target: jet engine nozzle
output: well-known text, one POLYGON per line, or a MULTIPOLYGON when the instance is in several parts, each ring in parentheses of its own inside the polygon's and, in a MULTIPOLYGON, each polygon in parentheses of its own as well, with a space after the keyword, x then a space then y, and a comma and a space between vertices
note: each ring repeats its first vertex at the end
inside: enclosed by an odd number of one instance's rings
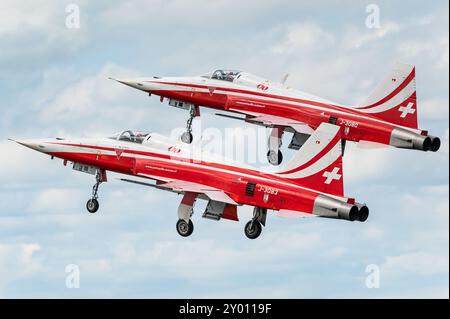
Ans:
MULTIPOLYGON (((435 137, 421 135, 401 128, 394 128, 391 134, 390 145, 395 147, 409 149, 413 149, 425 151, 433 151, 433 138, 435 137)), ((439 138, 435 138, 436 140, 434 144, 434 149, 438 150, 440 146, 440 142, 439 138)))
POLYGON ((369 215, 369 208, 365 205, 357 203, 356 204, 359 210, 358 212, 358 216, 357 220, 361 222, 365 222, 368 219, 369 215))
POLYGON ((430 134, 431 142, 430 151, 435 152, 436 152, 440 149, 441 143, 441 141, 439 137, 431 136, 430 134))
POLYGON ((324 195, 320 195, 314 200, 313 214, 321 217, 343 219, 353 221, 358 220, 360 211, 357 205, 352 205, 324 195))

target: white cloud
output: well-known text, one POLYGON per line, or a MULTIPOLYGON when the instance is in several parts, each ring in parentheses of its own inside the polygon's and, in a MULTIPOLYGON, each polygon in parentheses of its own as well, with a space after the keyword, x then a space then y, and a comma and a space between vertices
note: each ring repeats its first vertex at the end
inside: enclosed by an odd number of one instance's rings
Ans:
POLYGON ((345 183, 351 183, 360 182, 380 177, 380 172, 386 172, 392 168, 390 160, 393 149, 385 146, 379 146, 375 144, 366 144, 364 141, 358 144, 347 142, 344 160, 345 183))
POLYGON ((435 98, 429 100, 419 101, 419 115, 421 120, 440 120, 444 118, 448 118, 449 114, 449 106, 448 108, 449 103, 448 99, 435 98))
POLYGON ((0 243, 0 275, 0 296, 2 293, 2 287, 10 282, 40 271, 42 266, 42 260, 34 255, 42 250, 40 244, 36 243, 0 243))
POLYGON ((370 28, 360 29, 354 28, 350 29, 345 38, 344 41, 345 45, 354 49, 359 49, 366 45, 375 41, 379 41, 392 34, 398 33, 402 29, 398 23, 392 21, 388 21, 381 24, 381 28, 376 28, 368 29, 370 28))
POLYGON ((80 203, 84 202, 83 193, 78 190, 74 189, 52 188, 40 191, 30 202, 28 209, 30 212, 41 213, 64 212, 72 210, 75 208, 80 206, 80 203))
POLYGON ((98 110, 99 105, 115 103, 119 98, 125 99, 125 94, 136 93, 138 92, 131 92, 121 85, 120 85, 107 78, 113 76, 117 77, 126 76, 132 77, 137 75, 136 71, 121 67, 110 63, 106 63, 97 74, 85 77, 63 89, 58 95, 53 98, 50 104, 41 111, 41 118, 46 121, 53 121, 79 118, 93 116, 94 114, 103 113, 98 110))
POLYGON ((315 24, 310 22, 303 23, 300 23, 289 25, 282 41, 271 48, 272 52, 276 54, 283 54, 290 53, 301 50, 313 50, 327 47, 334 42, 334 37, 329 33, 325 31, 315 24))
POLYGON ((449 64, 449 40, 448 33, 444 35, 438 33, 438 35, 434 35, 428 38, 421 41, 417 41, 413 40, 402 42, 398 44, 397 49, 398 54, 405 59, 416 60, 421 57, 425 57, 428 59, 432 59, 434 67, 439 70, 448 72, 449 64))
MULTIPOLYGON (((0 37, 2 40, 2 50, 0 50, 0 64, 3 69, 10 69, 19 72, 24 66, 28 74, 38 69, 43 65, 49 65, 53 61, 66 57, 78 51, 87 41, 87 34, 83 31, 86 29, 69 30, 65 25, 66 12, 65 11, 65 4, 48 0, 39 2, 28 0, 18 2, 8 0, 2 2, 2 7, 0 11, 0 37)), ((81 17, 83 17, 83 10, 81 17)))
POLYGON ((44 30, 49 25, 50 17, 55 14, 55 8, 58 6, 50 6, 50 1, 46 3, 26 0, 18 2, 10 0, 2 1, 2 10, 0 10, 0 36, 22 34, 33 31, 40 30, 44 30))
POLYGON ((389 256, 381 267, 381 275, 387 277, 403 275, 409 276, 413 274, 421 276, 434 275, 445 273, 448 273, 449 265, 449 261, 448 256, 428 253, 424 252, 416 252, 395 256, 389 256))

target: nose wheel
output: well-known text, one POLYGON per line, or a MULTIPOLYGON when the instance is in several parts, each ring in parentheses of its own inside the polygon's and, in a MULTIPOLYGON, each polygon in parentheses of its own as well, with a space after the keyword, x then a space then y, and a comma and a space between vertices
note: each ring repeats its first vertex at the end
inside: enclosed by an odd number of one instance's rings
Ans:
POLYGON ((97 199, 93 198, 87 201, 86 206, 87 210, 91 213, 94 213, 98 211, 99 207, 99 203, 97 199))
POLYGON ((102 173, 100 170, 97 170, 96 175, 96 182, 93 187, 92 190, 92 197, 87 201, 86 206, 87 209, 89 213, 95 213, 97 212, 99 208, 98 193, 98 189, 101 183, 103 182, 102 173))
POLYGON ((189 131, 187 131, 183 133, 181 137, 182 142, 186 144, 191 144, 193 140, 193 136, 191 132, 189 131))
POLYGON ((267 156, 268 162, 272 165, 277 166, 281 164, 283 160, 283 156, 281 151, 279 149, 278 151, 270 150, 269 152, 268 150, 267 156))

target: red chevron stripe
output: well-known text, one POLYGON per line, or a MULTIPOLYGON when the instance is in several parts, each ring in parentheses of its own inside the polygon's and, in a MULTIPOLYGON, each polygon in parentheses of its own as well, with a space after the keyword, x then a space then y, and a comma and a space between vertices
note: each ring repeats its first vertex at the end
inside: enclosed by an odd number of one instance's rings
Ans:
POLYGON ((288 171, 277 173, 280 174, 289 174, 297 172, 305 169, 309 167, 330 152, 333 147, 340 141, 340 136, 339 131, 335 136, 325 148, 323 149, 310 160, 304 164, 296 168, 292 169, 288 171))
POLYGON ((390 100, 403 90, 415 77, 415 67, 414 67, 410 74, 406 77, 404 81, 393 91, 385 97, 380 100, 379 101, 367 106, 360 107, 356 108, 360 110, 364 109, 368 109, 382 104, 390 100))

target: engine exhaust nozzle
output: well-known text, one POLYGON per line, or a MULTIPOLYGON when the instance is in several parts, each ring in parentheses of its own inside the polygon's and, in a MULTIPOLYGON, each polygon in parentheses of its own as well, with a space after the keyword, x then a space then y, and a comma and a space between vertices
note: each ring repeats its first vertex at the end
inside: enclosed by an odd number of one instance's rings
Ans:
POLYGON ((440 149, 441 143, 441 141, 439 137, 431 136, 430 134, 431 142, 430 151, 435 152, 436 152, 440 149))
POLYGON ((321 217, 341 219, 352 221, 358 220, 359 216, 359 210, 357 206, 344 202, 338 200, 324 195, 320 195, 314 200, 313 214, 321 217))
MULTIPOLYGON (((400 148, 421 150, 422 151, 428 151, 432 150, 433 142, 432 137, 428 136, 421 135, 401 128, 394 128, 391 134, 390 143, 388 143, 392 146, 400 148)), ((439 138, 435 143, 435 147, 439 148, 440 144, 439 138)))
POLYGON ((356 204, 359 210, 358 212, 358 216, 357 220, 361 222, 365 222, 368 219, 369 215, 369 209, 366 205, 356 203, 358 204, 356 204))

